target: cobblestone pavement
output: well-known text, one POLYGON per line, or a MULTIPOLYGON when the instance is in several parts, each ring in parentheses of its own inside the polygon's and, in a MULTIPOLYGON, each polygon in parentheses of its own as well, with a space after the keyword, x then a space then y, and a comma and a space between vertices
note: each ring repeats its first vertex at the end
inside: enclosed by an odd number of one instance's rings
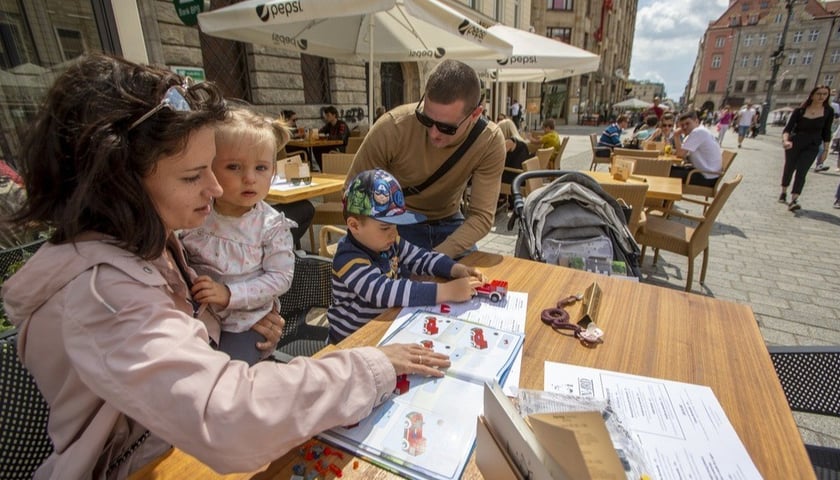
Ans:
MULTIPOLYGON (((780 127, 769 127, 767 135, 745 140, 741 148, 737 149, 737 136, 730 131, 724 139, 723 148, 738 152, 726 178, 742 173, 744 178, 724 207, 711 234, 708 270, 705 285, 698 284, 702 255, 696 259, 693 293, 752 306, 766 344, 783 345, 840 344, 840 255, 836 251, 840 237, 840 210, 833 209, 834 195, 840 181, 840 171, 834 171, 838 161, 837 155, 829 155, 830 171, 819 173, 809 172, 800 202, 803 208, 795 213, 789 212, 784 204, 777 203, 783 158, 780 127)), ((683 291, 688 262, 685 257, 663 252, 656 267, 651 266, 652 253, 649 249, 642 270, 642 282, 683 291)), ((603 127, 560 127, 558 132, 571 137, 560 168, 571 170, 588 169, 591 158, 588 133, 601 131, 603 127)), ((816 416, 795 414, 806 443, 840 447, 840 421, 827 421, 816 416)), ((512 255, 517 232, 507 232, 508 212, 499 212, 492 232, 479 242, 479 250, 512 255)), ((721 342, 737 344, 737 339, 721 338, 721 342)))

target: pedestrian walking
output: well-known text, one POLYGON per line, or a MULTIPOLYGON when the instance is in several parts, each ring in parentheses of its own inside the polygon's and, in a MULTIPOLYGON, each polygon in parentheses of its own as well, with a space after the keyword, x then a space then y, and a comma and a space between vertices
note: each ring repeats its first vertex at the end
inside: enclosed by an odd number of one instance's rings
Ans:
POLYGON ((820 84, 812 90, 807 100, 799 107, 793 111, 782 135, 782 144, 785 151, 785 160, 782 177, 779 203, 787 203, 787 189, 793 179, 792 195, 788 207, 790 211, 795 211, 801 208, 798 201, 804 186, 807 173, 814 161, 822 144, 823 150, 821 161, 824 162, 828 152, 831 138, 831 127, 834 116, 834 112, 828 101, 829 97, 829 88, 820 84))

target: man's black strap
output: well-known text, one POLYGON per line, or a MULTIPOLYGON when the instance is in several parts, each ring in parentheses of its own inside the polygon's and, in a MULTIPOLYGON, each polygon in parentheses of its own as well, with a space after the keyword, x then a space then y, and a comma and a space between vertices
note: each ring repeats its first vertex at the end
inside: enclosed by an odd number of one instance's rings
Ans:
POLYGON ((474 142, 487 125, 487 121, 482 117, 480 117, 465 140, 451 156, 426 180, 421 184, 417 186, 403 187, 403 192, 405 197, 418 194, 430 186, 441 178, 455 165, 474 142))

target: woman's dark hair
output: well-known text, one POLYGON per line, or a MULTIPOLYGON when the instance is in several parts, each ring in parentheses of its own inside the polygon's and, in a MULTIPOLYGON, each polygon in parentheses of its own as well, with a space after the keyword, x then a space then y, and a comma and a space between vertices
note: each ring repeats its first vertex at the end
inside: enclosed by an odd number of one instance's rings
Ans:
POLYGON ((169 87, 183 84, 185 79, 168 70, 139 65, 120 58, 99 54, 82 56, 57 79, 48 93, 34 124, 22 142, 20 165, 29 199, 13 218, 18 223, 39 222, 54 228, 50 241, 54 243, 73 242, 81 232, 94 231, 113 236, 118 245, 145 259, 154 259, 162 254, 166 240, 166 229, 141 180, 152 173, 159 158, 182 152, 192 132, 204 126, 211 126, 225 117, 226 107, 220 91, 212 84, 204 83, 188 88, 185 93, 192 111, 182 113, 164 107, 132 128, 132 124, 158 105, 169 87))
POLYGON ((829 92, 823 104, 824 107, 829 108, 830 106, 831 88, 825 85, 817 85, 812 89, 807 98, 800 108, 806 108, 812 104, 812 98, 815 92, 820 89, 825 89, 829 92))

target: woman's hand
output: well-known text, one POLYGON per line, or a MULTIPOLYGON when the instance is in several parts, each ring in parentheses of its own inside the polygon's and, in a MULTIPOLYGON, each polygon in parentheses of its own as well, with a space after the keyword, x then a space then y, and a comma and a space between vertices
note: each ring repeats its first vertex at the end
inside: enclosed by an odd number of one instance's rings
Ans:
POLYGON ((267 340, 264 342, 256 342, 257 349, 263 352, 264 356, 266 356, 275 350, 277 344, 281 338, 283 330, 286 321, 273 309, 250 328, 261 335, 267 340))
POLYGON ((440 369, 447 369, 451 364, 448 356, 434 352, 418 344, 392 344, 378 347, 388 358, 391 362, 397 375, 410 374, 416 374, 431 377, 444 377, 444 372, 440 369))
MULTIPOLYGON (((791 141, 789 140, 783 140, 782 143, 783 149, 787 150, 793 147, 793 145, 791 141)), ((826 158, 823 158, 823 162, 825 159, 826 158)))

